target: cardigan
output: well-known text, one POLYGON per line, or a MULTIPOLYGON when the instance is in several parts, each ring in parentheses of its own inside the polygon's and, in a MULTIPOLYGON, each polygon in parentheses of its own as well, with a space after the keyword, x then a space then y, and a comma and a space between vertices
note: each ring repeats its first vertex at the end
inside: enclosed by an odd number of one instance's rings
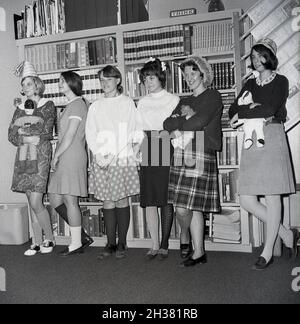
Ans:
POLYGON ((277 74, 273 81, 263 86, 258 85, 256 79, 249 79, 243 88, 241 92, 238 97, 232 105, 229 111, 229 118, 232 119, 237 113, 240 120, 241 119, 268 118, 273 117, 279 122, 285 122, 287 115, 286 103, 289 95, 289 83, 288 79, 284 76, 277 74), (252 94, 254 103, 262 104, 250 110, 250 105, 245 105, 239 106, 238 103, 239 98, 243 95, 245 91, 250 91, 252 94))
POLYGON ((172 114, 164 123, 164 129, 170 132, 177 130, 182 131, 204 131, 204 145, 206 149, 217 151, 221 150, 222 142, 222 133, 221 120, 223 108, 222 99, 220 93, 216 90, 208 89, 196 97, 193 96, 182 98, 178 105, 172 114), (196 113, 195 115, 187 120, 186 118, 181 116, 181 109, 182 105, 189 105, 196 113), (172 118, 173 115, 179 115, 182 117, 172 118))

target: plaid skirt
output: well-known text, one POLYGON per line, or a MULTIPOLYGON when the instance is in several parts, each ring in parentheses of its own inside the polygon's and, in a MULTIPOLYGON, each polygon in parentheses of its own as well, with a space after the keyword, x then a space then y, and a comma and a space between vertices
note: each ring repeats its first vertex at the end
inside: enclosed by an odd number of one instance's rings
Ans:
POLYGON ((216 152, 211 150, 206 150, 206 152, 188 152, 180 149, 175 149, 173 161, 170 172, 169 190, 168 197, 168 202, 176 207, 194 211, 210 213, 216 213, 220 211, 220 199, 218 185, 218 180, 217 165, 216 152))

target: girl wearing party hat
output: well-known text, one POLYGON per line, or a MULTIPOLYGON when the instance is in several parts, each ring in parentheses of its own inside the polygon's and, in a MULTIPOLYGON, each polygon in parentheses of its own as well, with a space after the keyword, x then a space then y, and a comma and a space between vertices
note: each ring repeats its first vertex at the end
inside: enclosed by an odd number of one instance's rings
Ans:
POLYGON ((11 189, 15 192, 25 193, 32 211, 35 213, 32 216, 33 244, 29 250, 25 252, 25 256, 32 256, 39 252, 44 253, 51 253, 54 246, 54 239, 49 214, 43 203, 43 196, 47 190, 48 177, 49 177, 52 148, 50 141, 53 135, 53 129, 56 113, 54 103, 43 98, 43 94, 45 90, 45 86, 42 80, 38 76, 33 66, 30 62, 25 61, 20 64, 15 71, 15 75, 21 78, 22 94, 35 106, 31 115, 43 119, 38 128, 35 124, 25 128, 15 122, 26 115, 25 104, 16 104, 16 108, 8 132, 8 138, 11 143, 18 148, 14 169, 13 180, 11 189), (34 170, 29 164, 20 173, 19 166, 20 151, 24 144, 33 145, 36 149, 36 164, 34 170))

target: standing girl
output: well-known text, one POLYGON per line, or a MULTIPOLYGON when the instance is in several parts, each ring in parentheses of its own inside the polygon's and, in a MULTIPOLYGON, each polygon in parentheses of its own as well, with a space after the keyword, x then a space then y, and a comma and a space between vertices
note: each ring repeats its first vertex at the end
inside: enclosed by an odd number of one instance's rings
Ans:
POLYGON ((8 138, 11 143, 19 148, 16 157, 12 186, 12 191, 26 194, 29 204, 34 213, 32 216, 33 244, 29 250, 25 252, 25 256, 32 256, 39 252, 44 253, 51 253, 54 246, 54 239, 49 214, 43 203, 43 197, 47 190, 47 186, 50 168, 52 149, 50 141, 53 136, 53 129, 56 113, 56 109, 53 102, 42 98, 45 90, 45 85, 38 76, 32 64, 28 62, 24 62, 17 67, 16 75, 21 77, 22 93, 29 100, 33 103, 34 109, 32 116, 38 116, 42 118, 43 122, 41 127, 30 126, 24 130, 23 127, 15 126, 15 121, 19 118, 26 116, 24 104, 20 104, 15 111, 8 133, 8 138), (31 160, 23 168, 19 161, 20 148, 24 143, 36 146, 37 163, 33 169, 31 160), (46 238, 43 241, 43 232, 46 238))
POLYGON ((151 58, 145 65, 141 71, 140 77, 147 89, 149 94, 138 102, 138 109, 141 120, 140 128, 145 132, 146 136, 143 147, 147 150, 144 155, 140 173, 141 193, 141 207, 146 208, 146 215, 147 223, 151 236, 153 245, 151 249, 147 254, 148 259, 154 259, 158 254, 161 260, 168 257, 169 239, 173 221, 173 205, 168 204, 168 189, 170 166, 170 142, 168 134, 163 134, 163 122, 170 115, 177 105, 179 101, 178 97, 169 93, 165 90, 167 69, 166 64, 158 59, 151 58), (162 239, 161 244, 159 241, 159 228, 158 207, 161 207, 161 217, 162 239), (157 165, 151 165, 154 160, 158 161, 157 165))
POLYGON ((134 146, 132 139, 136 130, 137 118, 137 112, 134 102, 129 98, 123 94, 122 81, 122 75, 116 67, 108 66, 101 70, 98 74, 104 95, 90 107, 87 120, 86 129, 86 137, 88 145, 94 157, 92 166, 91 177, 91 190, 97 199, 104 202, 104 220, 107 233, 108 243, 100 257, 101 259, 111 256, 115 253, 117 258, 124 258, 126 252, 127 244, 126 240, 130 222, 130 210, 128 197, 139 194, 139 180, 136 162, 134 146), (116 232, 118 229, 118 245, 116 241, 116 232))
POLYGON ((203 213, 211 213, 218 212, 220 207, 218 184, 216 152, 221 149, 222 135, 221 127, 222 103, 221 96, 217 90, 208 89, 213 80, 213 75, 211 67, 205 59, 197 56, 190 57, 180 65, 184 74, 186 82, 193 93, 191 97, 183 98, 173 113, 171 117, 166 120, 163 127, 170 132, 174 132, 180 139, 182 131, 194 132, 195 136, 191 143, 186 150, 183 145, 175 150, 174 159, 174 164, 171 168, 170 174, 169 193, 169 203, 173 203, 176 208, 176 214, 182 230, 181 243, 184 247, 188 245, 188 231, 190 230, 194 247, 194 252, 192 256, 182 263, 182 267, 189 267, 208 262, 205 252, 204 239, 204 232, 205 222, 203 213), (201 132, 204 136, 204 143, 200 142, 201 132))
POLYGON ((273 261, 273 251, 278 233, 294 257, 297 253, 298 231, 285 228, 281 223, 282 204, 281 195, 295 193, 295 188, 292 167, 286 136, 283 125, 287 118, 286 102, 289 95, 289 84, 287 78, 275 72, 278 66, 277 47, 274 41, 270 39, 263 39, 252 48, 251 55, 252 69, 258 72, 258 77, 248 80, 236 101, 229 111, 232 127, 238 119, 271 118, 265 124, 264 128, 265 138, 265 144, 261 149, 253 145, 249 150, 243 148, 240 171, 239 184, 240 203, 243 208, 267 224, 267 234, 265 248, 254 267, 255 270, 265 270, 273 261), (254 103, 240 106, 237 102, 247 90, 252 94, 254 103), (266 204, 259 203, 258 196, 265 196, 266 204))
POLYGON ((50 202, 59 214, 70 226, 71 238, 71 245, 65 250, 61 252, 61 256, 67 256, 78 253, 82 253, 84 248, 92 244, 93 240, 86 234, 82 227, 81 211, 79 205, 79 197, 87 197, 87 157, 85 137, 85 126, 88 109, 87 103, 82 97, 82 90, 83 84, 80 76, 74 72, 70 71, 61 73, 59 84, 59 90, 68 98, 68 104, 61 116, 59 122, 58 146, 52 161, 52 168, 54 172, 51 177, 48 191, 50 195, 50 202))

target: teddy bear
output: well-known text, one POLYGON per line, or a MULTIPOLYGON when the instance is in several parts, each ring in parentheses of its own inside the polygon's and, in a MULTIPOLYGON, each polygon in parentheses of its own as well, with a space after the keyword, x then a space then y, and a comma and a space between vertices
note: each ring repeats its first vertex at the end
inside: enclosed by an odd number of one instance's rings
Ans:
MULTIPOLYGON (((256 132, 257 137, 257 141, 256 144, 258 148, 260 148, 264 147, 265 143, 264 129, 264 125, 266 121, 264 118, 255 118, 253 119, 240 119, 236 122, 234 126, 237 128, 238 127, 243 126, 244 132, 245 134, 244 147, 247 151, 248 150, 252 147, 253 143, 253 139, 252 138, 253 132, 256 132)), ((249 91, 245 91, 238 101, 238 105, 241 106, 246 105, 250 105, 254 103, 252 95, 253 94, 249 91)))
MULTIPOLYGON (((39 116, 33 115, 35 108, 35 103, 31 100, 26 100, 24 105, 24 109, 25 115, 15 120, 14 126, 18 127, 18 134, 25 136, 34 136, 36 132, 39 132, 43 127, 44 122, 43 118, 39 116)), ((18 167, 18 171, 20 174, 25 173, 29 174, 33 174, 38 172, 37 149, 36 145, 30 144, 23 144, 19 146, 19 154, 18 156, 19 160, 18 167)), ((20 102, 15 99, 15 106, 19 106, 20 102)))

